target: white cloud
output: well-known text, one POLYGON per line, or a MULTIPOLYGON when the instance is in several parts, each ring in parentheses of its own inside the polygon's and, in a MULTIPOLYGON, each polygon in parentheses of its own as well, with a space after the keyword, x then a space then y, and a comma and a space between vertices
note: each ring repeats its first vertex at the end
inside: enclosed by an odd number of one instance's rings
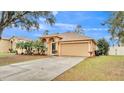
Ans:
MULTIPOLYGON (((42 17, 41 17, 38 19, 42 22, 44 22, 46 19, 42 17)), ((55 16, 60 12, 54 11, 52 12, 54 16, 55 16)))
MULTIPOLYGON (((49 25, 44 23, 41 23, 40 25, 40 29, 43 30, 47 30, 45 29, 53 31, 51 30, 61 30, 59 29, 66 31, 71 31, 75 29, 76 25, 77 24, 73 24, 61 23, 56 23, 52 26, 49 25)), ((87 32, 93 31, 97 32, 98 31, 106 31, 109 29, 105 28, 94 27, 92 28, 87 28, 82 26, 82 27, 84 30, 85 31, 89 31, 87 32)), ((43 20, 42 18, 41 20, 43 20)))
POLYGON ((109 29, 105 28, 84 28, 84 30, 89 31, 103 31, 103 30, 107 31, 109 29))
POLYGON ((70 24, 60 23, 56 23, 55 26, 61 28, 62 29, 69 30, 73 30, 74 29, 76 25, 74 24, 70 24))
POLYGON ((55 16, 60 12, 57 11, 53 11, 53 15, 55 16))
POLYGON ((39 28, 40 26, 40 29, 46 29, 46 26, 44 24, 40 24, 39 28))
POLYGON ((46 19, 42 17, 41 17, 38 19, 42 22, 44 22, 46 19))
POLYGON ((51 26, 47 24, 42 23, 39 25, 39 29, 42 30, 48 30, 53 29, 53 26, 51 26))
MULTIPOLYGON (((76 26, 76 24, 72 24, 60 23, 56 23, 55 26, 58 27, 59 27, 66 30, 73 30, 76 26)), ((90 28, 85 28, 81 27, 86 31, 104 31, 102 30, 107 31, 109 29, 106 28, 94 28, 96 27, 90 28)))
MULTIPOLYGON (((75 30, 73 29, 77 26, 75 24, 71 24, 61 23, 56 23, 52 26, 49 25, 44 23, 41 23, 39 27, 40 27, 41 30, 47 30, 45 29, 53 31, 56 30, 61 30, 59 29, 66 31, 70 31, 75 30)), ((42 18, 41 20, 43 20, 42 18)))
POLYGON ((37 37, 41 37, 43 35, 39 33, 34 33, 33 36, 37 37))
POLYGON ((108 35, 103 38, 106 38, 108 41, 111 37, 111 35, 108 35))

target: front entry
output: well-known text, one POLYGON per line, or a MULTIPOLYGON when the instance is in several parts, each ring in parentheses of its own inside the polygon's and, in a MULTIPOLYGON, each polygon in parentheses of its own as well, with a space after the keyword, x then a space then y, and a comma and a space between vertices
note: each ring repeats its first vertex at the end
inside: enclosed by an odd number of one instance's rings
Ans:
POLYGON ((51 54, 54 55, 56 54, 56 43, 52 43, 52 45, 51 54))

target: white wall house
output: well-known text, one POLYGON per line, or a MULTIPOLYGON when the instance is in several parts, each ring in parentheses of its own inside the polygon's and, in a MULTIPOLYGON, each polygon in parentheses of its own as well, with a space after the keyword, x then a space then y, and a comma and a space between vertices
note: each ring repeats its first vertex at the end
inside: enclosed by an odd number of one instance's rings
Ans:
POLYGON ((124 46, 113 46, 109 48, 109 55, 124 55, 124 46))

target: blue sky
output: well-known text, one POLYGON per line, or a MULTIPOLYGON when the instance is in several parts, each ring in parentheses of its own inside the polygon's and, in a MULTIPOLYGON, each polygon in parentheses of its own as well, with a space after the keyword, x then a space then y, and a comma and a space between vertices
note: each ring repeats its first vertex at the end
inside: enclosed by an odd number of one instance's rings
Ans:
POLYGON ((2 36, 5 37, 9 38, 10 37, 14 35, 17 36, 28 37, 26 38, 36 39, 40 36, 41 36, 44 30, 49 30, 51 34, 52 33, 57 33, 57 32, 61 33, 69 31, 73 31, 76 25, 79 24, 81 25, 85 32, 85 35, 90 37, 96 40, 100 39, 98 38, 103 38, 103 37, 107 39, 110 43, 109 37, 110 39, 110 36, 108 32, 108 28, 106 26, 102 26, 101 23, 102 23, 108 19, 108 18, 111 14, 111 12, 107 12, 93 11, 65 11, 67 12, 62 11, 60 12, 53 12, 55 17, 56 17, 56 21, 55 25, 51 26, 44 23, 44 19, 42 18, 40 18, 40 29, 37 31, 27 32, 26 30, 22 30, 19 28, 6 28, 2 36))

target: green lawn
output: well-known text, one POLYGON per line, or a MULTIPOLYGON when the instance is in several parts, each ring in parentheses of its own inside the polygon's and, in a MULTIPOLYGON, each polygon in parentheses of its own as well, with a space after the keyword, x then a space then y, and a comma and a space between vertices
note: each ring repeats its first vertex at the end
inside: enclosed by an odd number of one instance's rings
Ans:
POLYGON ((124 56, 102 56, 98 57, 88 58, 77 65, 69 70, 65 72, 59 76, 54 79, 55 80, 124 80, 124 56))
POLYGON ((0 52, 0 57, 4 57, 12 55, 15 55, 12 53, 8 53, 0 52))

